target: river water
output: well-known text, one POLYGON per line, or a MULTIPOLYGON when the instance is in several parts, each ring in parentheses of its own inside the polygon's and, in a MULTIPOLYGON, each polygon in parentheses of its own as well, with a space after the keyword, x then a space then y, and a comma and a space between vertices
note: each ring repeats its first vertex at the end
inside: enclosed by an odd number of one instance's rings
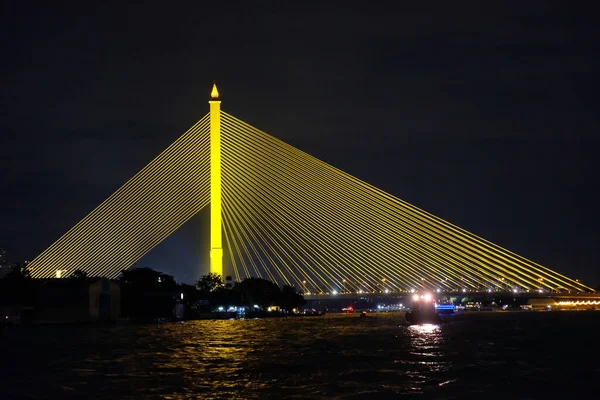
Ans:
POLYGON ((441 326, 404 326, 401 313, 371 314, 365 318, 352 314, 318 317, 217 321, 197 321, 156 325, 86 326, 54 326, 0 329, 0 399, 172 399, 185 398, 222 399, 289 398, 378 399, 399 398, 450 399, 567 399, 600 393, 600 345, 597 338, 600 328, 600 312, 498 313, 472 312, 451 317, 441 326))

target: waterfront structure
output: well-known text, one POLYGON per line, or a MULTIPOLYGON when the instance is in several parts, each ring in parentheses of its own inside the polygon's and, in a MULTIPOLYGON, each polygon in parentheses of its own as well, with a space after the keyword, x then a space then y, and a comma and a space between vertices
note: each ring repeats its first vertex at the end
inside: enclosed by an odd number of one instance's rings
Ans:
POLYGON ((13 266, 9 264, 6 258, 6 252, 4 249, 0 249, 0 278, 12 271, 14 268, 13 266))
POLYGON ((4 299, 9 302, 5 304, 0 303, 0 316, 4 315, 12 323, 67 323, 84 322, 115 321, 120 317, 121 301, 121 290, 118 284, 106 278, 91 278, 59 279, 58 278, 34 280, 29 288, 30 292, 28 297, 19 301, 10 301, 13 299, 4 299))
POLYGON ((4 250, 0 250, 0 278, 1 278, 14 271, 20 270, 26 268, 29 262, 30 261, 25 261, 21 263, 12 263, 8 261, 6 257, 6 253, 4 250))
POLYGON ((79 268, 90 276, 100 275, 113 278, 128 268, 206 206, 211 205, 210 271, 222 275, 226 272, 239 280, 246 277, 263 277, 276 282, 302 288, 304 294, 376 293, 429 291, 556 291, 577 292, 594 290, 582 283, 532 261, 379 189, 320 160, 222 111, 217 87, 213 85, 210 101, 210 112, 70 230, 31 262, 29 269, 33 278, 55 277, 58 270, 63 278, 79 268))
POLYGON ((121 301, 120 296, 120 285, 106 278, 83 278, 81 279, 48 279, 39 286, 38 295, 40 300, 38 305, 35 309, 35 320, 39 322, 81 322, 114 321, 119 318, 121 301))
POLYGON ((13 271, 16 270, 16 267, 17 266, 5 264, 7 265, 0 265, 0 278, 4 277, 4 276, 13 271))

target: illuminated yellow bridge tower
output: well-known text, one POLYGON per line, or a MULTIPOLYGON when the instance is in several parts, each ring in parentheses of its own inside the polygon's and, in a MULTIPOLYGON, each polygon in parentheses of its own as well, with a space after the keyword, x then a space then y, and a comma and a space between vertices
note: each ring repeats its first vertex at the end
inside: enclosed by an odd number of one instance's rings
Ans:
POLYGON ((220 105, 219 94, 215 83, 211 91, 210 110, 210 183, 211 233, 210 272, 223 275, 222 227, 221 180, 221 148, 220 125, 220 105))

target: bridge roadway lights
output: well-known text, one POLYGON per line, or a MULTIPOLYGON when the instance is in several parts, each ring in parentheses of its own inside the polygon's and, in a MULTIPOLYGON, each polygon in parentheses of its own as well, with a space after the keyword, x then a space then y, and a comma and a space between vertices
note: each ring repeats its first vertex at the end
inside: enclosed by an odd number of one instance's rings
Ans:
MULTIPOLYGON (((554 293, 522 292, 514 293, 510 291, 502 291, 489 293, 488 291, 463 293, 462 291, 450 292, 432 293, 435 298, 442 297, 480 297, 489 298, 496 297, 535 298, 550 298, 560 300, 574 299, 583 300, 600 300, 600 293, 554 293)), ((349 293, 327 294, 317 294, 303 295, 306 300, 352 299, 357 299, 363 297, 384 297, 389 298, 410 297, 414 294, 406 292, 392 292, 388 293, 378 292, 375 293, 370 292, 366 293, 349 293)))

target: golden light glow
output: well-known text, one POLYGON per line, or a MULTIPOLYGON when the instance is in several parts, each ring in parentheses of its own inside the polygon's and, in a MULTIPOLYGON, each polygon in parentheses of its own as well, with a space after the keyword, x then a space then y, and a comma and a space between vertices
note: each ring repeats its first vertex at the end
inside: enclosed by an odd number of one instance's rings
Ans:
POLYGON ((213 99, 218 99, 219 97, 219 93, 217 89, 216 83, 214 83, 212 89, 210 97, 213 99))
POLYGON ((600 300, 596 301, 593 301, 589 300, 585 301, 581 300, 583 301, 559 301, 555 304, 557 305, 564 306, 569 306, 588 305, 600 305, 600 300))
POLYGON ((220 101, 215 101, 218 97, 218 92, 215 83, 211 94, 210 107, 210 175, 211 229, 210 272, 222 276, 223 272, 222 225, 221 185, 221 150, 220 117, 220 101))

